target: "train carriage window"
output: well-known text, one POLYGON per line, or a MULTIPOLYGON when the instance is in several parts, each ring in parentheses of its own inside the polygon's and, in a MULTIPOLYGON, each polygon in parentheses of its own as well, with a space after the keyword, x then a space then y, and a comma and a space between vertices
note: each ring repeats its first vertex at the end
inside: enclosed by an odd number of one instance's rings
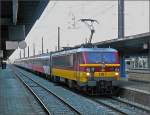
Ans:
POLYGON ((48 59, 43 59, 42 62, 43 65, 48 65, 48 59))
POLYGON ((40 64, 40 60, 37 58, 36 62, 38 66, 40 64))
POLYGON ((28 61, 27 59, 27 64, 31 63, 30 62, 30 58, 28 61))
POLYGON ((42 59, 42 65, 46 65, 45 59, 42 59))
POLYGON ((31 64, 31 58, 28 63, 31 64))
POLYGON ((38 64, 39 65, 41 66, 42 65, 42 61, 39 57, 38 61, 39 59, 38 64))
POLYGON ((48 65, 47 62, 48 62, 46 58, 45 61, 44 65, 48 65))
POLYGON ((31 58, 28 63, 31 64, 31 58))
POLYGON ((32 65, 34 61, 34 60, 33 58, 31 61, 32 65))
POLYGON ((36 65, 38 65, 38 59, 36 59, 35 62, 36 65))
POLYGON ((68 67, 73 66, 73 54, 70 55, 65 55, 54 57, 52 57, 52 61, 53 59, 52 64, 55 66, 70 66, 68 67))
POLYGON ((111 52, 100 52, 102 53, 96 52, 91 52, 87 54, 87 58, 89 63, 103 63, 101 62, 110 63, 115 63, 116 61, 116 57, 115 53, 111 52))
POLYGON ((34 63, 34 59, 32 59, 31 61, 32 65, 34 63))
POLYGON ((49 59, 48 57, 45 61, 45 65, 47 65, 48 67, 49 63, 49 59))
POLYGON ((43 64, 42 59, 39 59, 40 64, 38 65, 42 66, 43 64))
POLYGON ((31 63, 30 62, 30 58, 28 61, 27 59, 27 64, 31 63))
POLYGON ((34 65, 35 63, 37 66, 37 62, 38 62, 36 58, 34 61, 34 65))
POLYGON ((39 59, 37 59, 37 65, 41 65, 41 60, 39 59))
POLYGON ((35 62, 36 65, 38 65, 38 59, 36 59, 35 62))

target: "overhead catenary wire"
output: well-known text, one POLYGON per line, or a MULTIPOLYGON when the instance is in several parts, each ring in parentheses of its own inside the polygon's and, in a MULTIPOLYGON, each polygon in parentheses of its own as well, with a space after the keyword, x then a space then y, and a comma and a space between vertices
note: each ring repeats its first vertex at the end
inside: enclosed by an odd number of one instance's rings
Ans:
POLYGON ((96 17, 100 15, 102 15, 99 17, 103 17, 101 16, 105 14, 113 8, 115 7, 115 5, 111 5, 111 6, 101 11, 96 13, 97 14, 92 15, 92 17, 96 17))
MULTIPOLYGON (((95 19, 96 17, 100 16, 99 19, 101 19, 104 15, 105 14, 113 8, 116 6, 114 4, 109 7, 105 8, 105 9, 100 11, 95 14, 90 16, 91 17, 95 19)), ((75 22, 74 20, 75 26, 77 22, 78 24, 78 19, 76 18, 75 22)), ((71 28, 74 29, 76 28, 71 28)), ((74 15, 75 17, 75 14, 74 15)))

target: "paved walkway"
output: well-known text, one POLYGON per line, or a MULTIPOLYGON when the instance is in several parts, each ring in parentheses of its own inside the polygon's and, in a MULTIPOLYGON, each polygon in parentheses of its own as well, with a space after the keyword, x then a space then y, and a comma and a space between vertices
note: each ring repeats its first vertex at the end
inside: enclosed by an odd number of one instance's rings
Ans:
POLYGON ((134 81, 126 80, 121 80, 121 82, 120 80, 118 84, 119 86, 120 87, 134 90, 141 92, 150 94, 150 82, 134 81))
POLYGON ((39 105, 36 100, 33 96, 23 85, 16 77, 12 70, 9 68, 5 69, 0 69, 0 115, 45 115, 42 108, 39 105))

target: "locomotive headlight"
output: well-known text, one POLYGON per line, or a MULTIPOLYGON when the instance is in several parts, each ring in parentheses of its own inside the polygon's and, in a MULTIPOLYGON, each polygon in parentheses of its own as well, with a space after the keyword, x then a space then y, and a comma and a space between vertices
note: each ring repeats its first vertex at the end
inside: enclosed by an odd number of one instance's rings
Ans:
POLYGON ((90 73, 88 72, 85 74, 88 76, 90 76, 90 73))
POLYGON ((118 76, 120 74, 117 72, 115 72, 115 75, 118 76))

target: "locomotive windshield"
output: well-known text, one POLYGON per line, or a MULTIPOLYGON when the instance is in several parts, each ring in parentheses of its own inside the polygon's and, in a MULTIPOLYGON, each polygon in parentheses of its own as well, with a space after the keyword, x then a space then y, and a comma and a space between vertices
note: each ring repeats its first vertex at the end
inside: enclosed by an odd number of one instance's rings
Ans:
POLYGON ((113 52, 89 52, 88 51, 87 56, 88 63, 116 63, 117 58, 115 53, 113 52))

